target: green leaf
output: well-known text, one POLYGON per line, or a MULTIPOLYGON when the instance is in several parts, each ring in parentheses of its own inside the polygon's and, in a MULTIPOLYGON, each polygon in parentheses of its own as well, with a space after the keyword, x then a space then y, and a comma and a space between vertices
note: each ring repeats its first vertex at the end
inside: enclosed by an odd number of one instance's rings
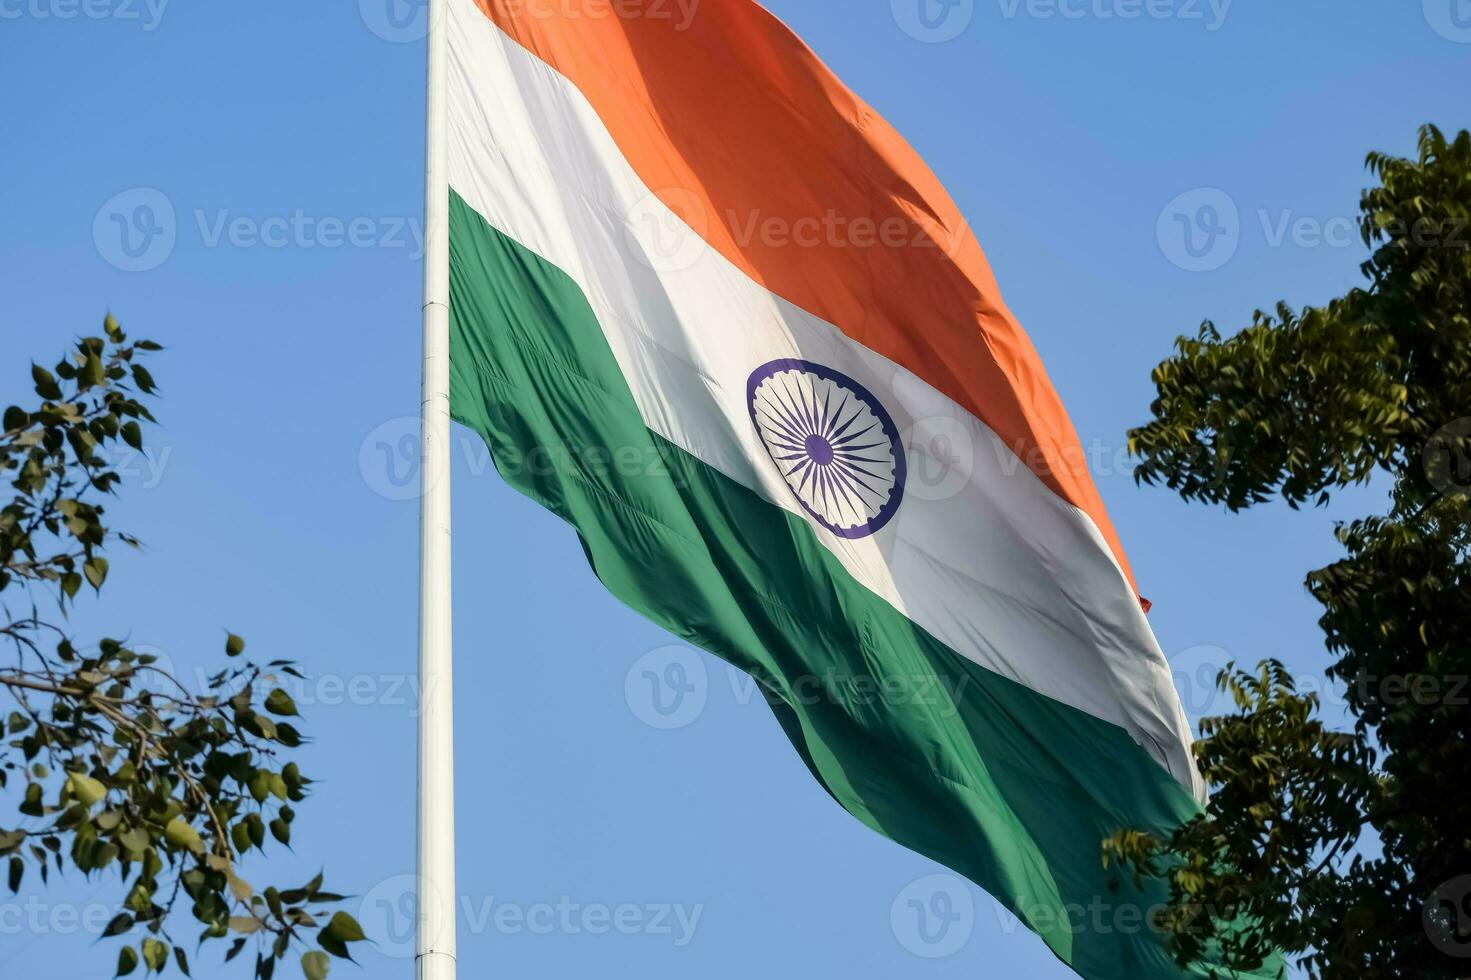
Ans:
POLYGON ((366 941, 366 937, 358 922, 349 914, 340 911, 335 913, 323 933, 343 943, 366 941))
POLYGON ((227 656, 232 657, 238 656, 244 652, 246 644, 244 639, 232 633, 227 635, 226 652, 227 656))
POLYGON ((121 833, 118 839, 120 844, 128 851, 131 860, 140 860, 150 842, 149 834, 141 828, 135 827, 121 833))
POLYGON ((149 886, 140 880, 130 890, 124 903, 125 907, 141 916, 147 916, 152 906, 152 892, 149 886))
POLYGON ((126 913, 120 913, 109 922, 102 934, 102 938, 108 938, 125 933, 133 927, 133 918, 126 913))
POLYGON ((88 385, 94 386, 101 385, 105 379, 105 367, 100 357, 95 354, 89 354, 83 363, 80 373, 82 380, 88 385))
POLYGON ((351 955, 345 943, 329 935, 324 931, 318 935, 318 941, 322 948, 335 957, 352 961, 351 955))
POLYGON ((150 373, 141 364, 135 364, 132 368, 132 374, 135 382, 138 386, 140 390, 147 394, 152 394, 156 389, 154 381, 150 373))
POLYGON ((164 836, 167 843, 176 848, 187 850, 196 854, 202 853, 204 849, 202 840, 196 829, 186 820, 182 817, 175 817, 166 827, 164 836))
POLYGON ((108 842, 98 847, 93 856, 92 862, 94 870, 100 870, 106 867, 119 856, 120 850, 116 844, 108 842))
POLYGON ((142 945, 142 959, 149 972, 161 972, 168 962, 169 948, 167 944, 152 938, 144 938, 142 945))
POLYGON ((17 893, 24 875, 25 866, 23 860, 18 856, 12 856, 9 862, 8 875, 8 884, 9 890, 13 893, 17 893))
POLYGON ((139 961, 138 953, 130 946, 124 946, 119 952, 118 962, 115 977, 124 977, 133 973, 137 968, 139 961))
POLYGON ((246 823, 242 821, 236 823, 231 829, 231 840, 236 852, 243 855, 251 848, 252 844, 246 823))
POLYGON ((105 559, 98 556, 84 563, 83 570, 87 580, 98 592, 108 576, 109 562, 105 559))
POLYGON ((136 421, 130 421, 121 426, 121 435, 125 443, 136 450, 142 451, 143 447, 141 428, 136 421))
POLYGON ((99 781, 87 775, 74 773, 68 777, 67 784, 73 797, 89 808, 106 797, 107 791, 106 787, 99 781))
POLYGON ((298 710, 292 698, 284 690, 277 688, 270 693, 264 703, 266 710, 276 715, 289 717, 298 715, 298 710))
POLYGON ((32 376, 37 394, 44 399, 54 401, 62 399, 62 393, 53 375, 38 365, 32 364, 32 376))
POLYGON ((325 980, 330 970, 330 959, 328 955, 321 951, 314 950, 303 954, 301 961, 302 970, 307 980, 325 980))
POLYGON ((247 826, 250 838, 253 844, 258 848, 263 846, 265 838, 265 829, 264 822, 258 814, 250 814, 247 818, 247 826))

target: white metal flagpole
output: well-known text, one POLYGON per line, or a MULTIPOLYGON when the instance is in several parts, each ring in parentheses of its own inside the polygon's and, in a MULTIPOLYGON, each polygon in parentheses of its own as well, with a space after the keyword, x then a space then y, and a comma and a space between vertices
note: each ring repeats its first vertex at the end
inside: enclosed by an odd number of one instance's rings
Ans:
POLYGON ((422 401, 422 473, 420 637, 420 703, 418 833, 418 913, 416 968, 418 980, 454 980, 456 974, 454 764, 452 682, 449 348, 449 191, 447 173, 447 0, 429 0, 425 234, 424 357, 422 401))

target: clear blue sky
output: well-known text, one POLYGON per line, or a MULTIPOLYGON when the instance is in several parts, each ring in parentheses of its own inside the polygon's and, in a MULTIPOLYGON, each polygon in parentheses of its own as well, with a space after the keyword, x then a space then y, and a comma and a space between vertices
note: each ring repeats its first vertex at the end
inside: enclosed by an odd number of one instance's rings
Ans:
MULTIPOLYGON (((408 977, 401 897, 413 865, 417 513, 386 470, 418 402, 420 266, 412 226, 422 210, 422 49, 382 1, 236 4, 116 0, 0 0, 0 337, 0 401, 15 400, 29 357, 50 361, 111 308, 129 329, 170 345, 154 367, 167 395, 117 516, 148 542, 146 555, 119 557, 105 599, 76 618, 79 631, 127 631, 189 673, 218 656, 224 626, 247 635, 254 654, 300 658, 314 680, 295 689, 315 743, 302 754, 319 790, 298 821, 297 851, 256 865, 257 875, 303 880, 323 864, 339 889, 365 896, 361 917, 380 942, 338 976, 408 977), (112 215, 135 223, 124 241, 112 215)), ((1362 251, 1350 233, 1369 148, 1409 153, 1421 122, 1463 128, 1471 63, 1471 5, 1465 0, 1216 0, 964 0, 929 30, 910 0, 770 0, 770 5, 910 138, 945 180, 986 246, 1009 301, 1033 336, 1088 445, 1099 445, 1098 479, 1144 586, 1162 644, 1188 679, 1224 658, 1278 657, 1315 676, 1326 661, 1303 573, 1333 559, 1332 520, 1376 506, 1373 489, 1307 514, 1272 505, 1236 518, 1134 486, 1120 452, 1125 431, 1148 413, 1151 367, 1206 316, 1233 330, 1259 305, 1322 301, 1355 283, 1362 251)), ((970 915, 941 947, 926 946, 904 916, 910 896, 929 900, 939 868, 860 827, 817 788, 751 690, 711 658, 666 654, 705 672, 704 708, 678 730, 657 730, 624 680, 640 658, 673 642, 602 593, 568 529, 503 487, 466 431, 456 463, 461 968, 467 977, 638 976, 1066 977, 1068 973, 977 890, 939 882, 970 915), (631 935, 596 930, 617 909, 631 935)), ((76 881, 0 904, 0 959, 5 975, 77 980, 110 974, 114 948, 78 932, 74 913, 118 890, 76 881)), ((217 949, 200 956, 196 976, 224 976, 217 949)))

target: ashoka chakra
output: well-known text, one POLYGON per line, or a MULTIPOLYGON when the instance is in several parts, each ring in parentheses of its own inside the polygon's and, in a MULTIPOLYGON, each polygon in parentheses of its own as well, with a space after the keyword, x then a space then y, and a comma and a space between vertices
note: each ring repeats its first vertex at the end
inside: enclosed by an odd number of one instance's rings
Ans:
POLYGON ((752 373, 748 386, 748 403, 752 421, 765 447, 803 509, 828 530, 849 540, 873 535, 890 521, 901 503, 906 475, 906 461, 896 426, 882 404, 858 382, 826 366, 804 360, 788 359, 769 362, 752 373))

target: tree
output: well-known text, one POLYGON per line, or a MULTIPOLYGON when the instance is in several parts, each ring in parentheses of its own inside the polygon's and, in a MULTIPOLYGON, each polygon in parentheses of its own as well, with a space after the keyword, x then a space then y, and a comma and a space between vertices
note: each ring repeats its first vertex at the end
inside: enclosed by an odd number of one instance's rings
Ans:
POLYGON ((141 450, 155 384, 143 361, 160 347, 148 341, 131 341, 110 315, 102 337, 82 338, 52 372, 33 364, 31 372, 39 407, 6 409, 0 439, 0 472, 12 488, 0 515, 0 635, 8 642, 0 657, 0 687, 13 703, 0 716, 0 792, 18 799, 19 825, 9 830, 0 821, 0 855, 12 894, 27 880, 73 869, 88 877, 117 875, 120 910, 103 935, 123 938, 116 974, 165 972, 171 963, 188 975, 188 953, 177 935, 185 910, 203 927, 199 940, 228 940, 227 962, 255 943, 254 976, 271 980, 278 962, 304 948, 299 964, 309 980, 325 977, 332 955, 348 958, 348 944, 365 938, 353 917, 329 907, 342 899, 324 889, 321 875, 302 887, 256 889, 242 877, 240 862, 272 841, 289 845, 295 814, 311 783, 288 757, 302 741, 291 696, 271 683, 276 676, 301 676, 289 660, 259 666, 244 659, 245 641, 227 633, 222 667, 197 693, 149 656, 114 638, 84 647, 66 628, 66 613, 87 587, 99 594, 109 578, 108 546, 138 546, 136 538, 106 525, 105 503, 123 481, 110 459, 121 443, 141 450))
POLYGON ((1141 876, 1166 879, 1172 902, 1160 919, 1182 964, 1195 962, 1207 945, 1220 946, 1230 969, 1255 969, 1274 947, 1296 957, 1314 978, 1462 977, 1471 975, 1471 688, 1471 465, 1471 133, 1450 140, 1426 126, 1414 161, 1371 153, 1367 165, 1380 184, 1362 194, 1361 232, 1373 256, 1362 266, 1367 284, 1321 307, 1256 314, 1251 325, 1227 340, 1208 322, 1153 373, 1158 392, 1151 422, 1130 434, 1139 480, 1237 511, 1280 497, 1293 507, 1327 501, 1332 490, 1387 475, 1388 512, 1339 525, 1342 559, 1307 576, 1307 588, 1322 606, 1330 676, 1345 684, 1354 729, 1336 732, 1320 718, 1318 698, 1301 692, 1281 664, 1269 661, 1249 672, 1230 667, 1219 678, 1238 713, 1202 722, 1196 757, 1215 794, 1203 814, 1167 839, 1126 831, 1105 844, 1105 854, 1141 876))

